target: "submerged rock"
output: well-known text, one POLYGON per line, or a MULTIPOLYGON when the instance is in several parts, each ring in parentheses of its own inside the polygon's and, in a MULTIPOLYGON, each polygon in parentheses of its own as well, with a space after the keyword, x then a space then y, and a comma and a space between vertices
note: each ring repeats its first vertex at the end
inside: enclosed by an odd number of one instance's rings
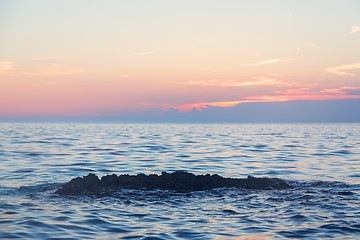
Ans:
POLYGON ((189 192, 207 190, 218 188, 231 187, 247 189, 272 190, 273 189, 287 189, 292 187, 288 183, 281 179, 277 178, 258 178, 250 176, 246 178, 225 178, 216 174, 212 175, 208 174, 204 175, 195 175, 191 173, 181 171, 177 171, 172 173, 162 172, 160 176, 155 174, 147 175, 143 174, 131 175, 120 175, 118 176, 114 174, 103 176, 100 180, 96 175, 91 173, 86 176, 74 178, 59 188, 55 193, 62 195, 92 195, 119 189, 146 189, 151 190, 155 189, 168 190, 172 190, 178 192, 189 192))

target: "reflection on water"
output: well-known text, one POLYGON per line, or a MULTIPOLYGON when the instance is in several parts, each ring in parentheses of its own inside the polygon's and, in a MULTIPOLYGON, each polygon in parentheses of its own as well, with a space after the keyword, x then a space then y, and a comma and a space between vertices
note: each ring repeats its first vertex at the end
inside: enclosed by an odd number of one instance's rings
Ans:
POLYGON ((155 239, 242 239, 303 238, 328 238, 355 239, 360 233, 360 198, 360 125, 226 125, 156 124, 152 125, 108 124, 0 124, 0 238, 57 238, 61 237, 114 239, 127 237, 142 238, 146 236, 155 239), (162 191, 142 191, 126 190, 120 191, 113 196, 99 199, 87 198, 63 198, 52 196, 55 188, 74 177, 85 175, 91 172, 101 175, 112 173, 157 173, 176 170, 187 170, 196 174, 215 173, 228 177, 245 177, 249 175, 278 177, 294 181, 295 189, 283 191, 247 191, 239 189, 223 189, 185 194, 162 191))

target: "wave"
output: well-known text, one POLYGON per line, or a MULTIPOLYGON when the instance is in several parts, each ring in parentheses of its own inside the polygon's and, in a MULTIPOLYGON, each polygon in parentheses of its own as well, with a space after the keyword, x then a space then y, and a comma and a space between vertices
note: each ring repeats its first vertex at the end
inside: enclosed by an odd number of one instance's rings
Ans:
POLYGON ((15 195, 28 195, 40 193, 50 191, 54 191, 63 185, 63 183, 43 183, 45 184, 26 185, 18 187, 12 187, 0 186, 0 196, 15 195))

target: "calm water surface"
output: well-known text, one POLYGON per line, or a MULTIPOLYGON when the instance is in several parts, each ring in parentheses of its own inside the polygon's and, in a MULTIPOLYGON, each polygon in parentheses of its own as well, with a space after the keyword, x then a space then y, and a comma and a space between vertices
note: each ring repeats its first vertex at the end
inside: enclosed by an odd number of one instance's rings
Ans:
POLYGON ((301 238, 310 239, 360 239, 360 124, 308 125, 235 125, 155 124, 151 125, 111 124, 0 124, 0 238, 41 239, 203 239, 271 239, 301 238), (226 177, 266 176, 286 179, 296 187, 290 190, 264 191, 253 191, 237 189, 221 189, 183 194, 166 191, 121 190, 110 197, 99 198, 83 197, 59 197, 53 193, 58 186, 74 177, 85 175, 92 171, 100 176, 111 173, 149 173, 183 170, 198 174, 216 173, 226 177))

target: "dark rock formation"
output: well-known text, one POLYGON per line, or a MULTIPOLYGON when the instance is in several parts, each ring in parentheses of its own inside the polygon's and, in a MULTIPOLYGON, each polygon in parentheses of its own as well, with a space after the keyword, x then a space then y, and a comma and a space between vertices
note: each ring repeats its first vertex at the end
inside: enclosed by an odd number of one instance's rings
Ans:
POLYGON ((282 179, 274 178, 257 178, 249 176, 243 179, 233 178, 225 178, 216 174, 212 175, 208 174, 204 175, 195 175, 191 173, 179 171, 175 171, 177 172, 169 173, 164 172, 160 175, 151 174, 153 175, 138 174, 136 175, 120 175, 118 176, 114 174, 104 176, 100 179, 94 174, 89 174, 83 177, 78 177, 71 180, 58 189, 55 193, 62 195, 94 195, 118 189, 152 189, 173 190, 177 192, 188 192, 206 190, 217 188, 231 187, 249 189, 269 190, 274 189, 287 189, 292 187, 282 179))

